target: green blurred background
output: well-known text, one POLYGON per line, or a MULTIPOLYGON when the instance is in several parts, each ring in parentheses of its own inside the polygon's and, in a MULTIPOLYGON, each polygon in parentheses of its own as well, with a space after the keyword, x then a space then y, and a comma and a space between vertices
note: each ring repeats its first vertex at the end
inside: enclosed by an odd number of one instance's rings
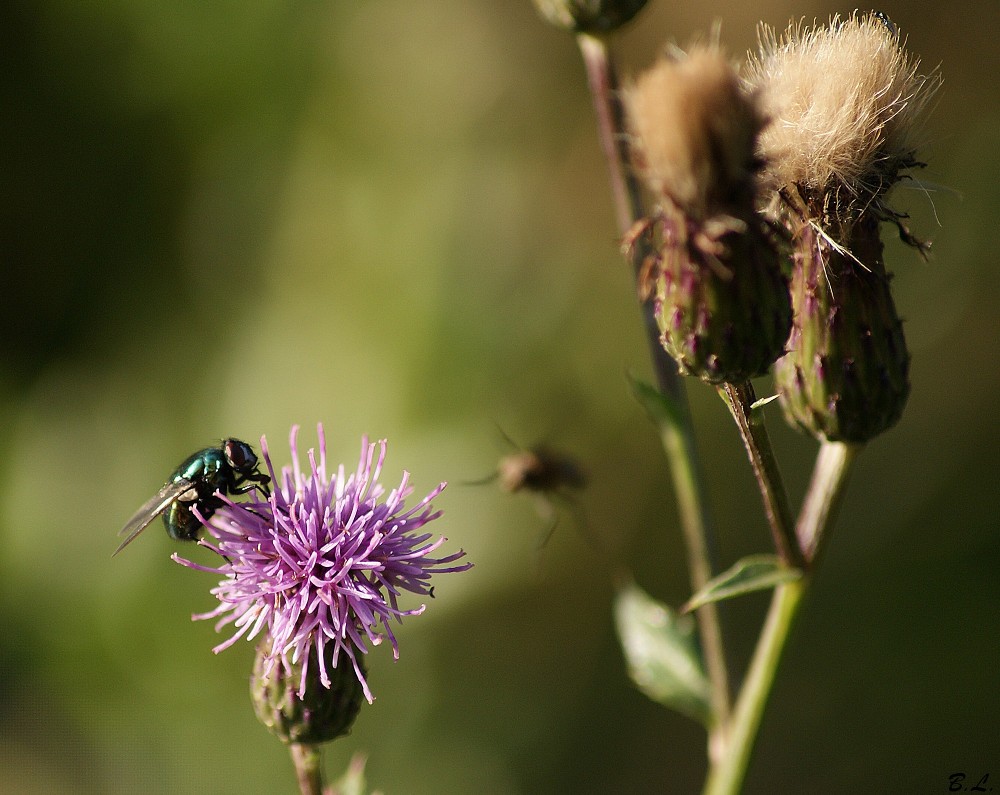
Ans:
MULTIPOLYGON (((189 615, 212 608, 212 578, 169 562, 174 546, 158 527, 112 562, 116 531, 187 453, 225 435, 269 439, 276 460, 286 462, 289 425, 301 422, 304 448, 324 421, 332 459, 354 463, 361 433, 391 440, 385 482, 410 469, 419 492, 448 479, 439 528, 477 564, 469 574, 441 578, 426 615, 400 628, 401 660, 382 647, 369 656, 375 701, 325 759, 335 774, 356 750, 369 753, 369 781, 387 794, 696 792, 706 763, 701 729, 645 699, 627 680, 612 629, 613 574, 628 570, 654 596, 677 605, 688 595, 672 491, 654 432, 628 394, 624 373, 649 370, 629 273, 618 255, 610 199, 579 58, 570 37, 541 23, 528 0, 370 0, 366 3, 8 0, 1 12, 0 318, 0 791, 14 793, 227 793, 295 791, 286 751, 255 721, 247 696, 251 644, 212 656, 219 635, 189 615), (540 555, 545 524, 531 500, 473 486, 507 450, 495 425, 525 445, 545 439, 576 453, 593 479, 581 502, 587 526, 607 550, 598 555, 567 518, 540 555)), ((833 541, 783 665, 746 788, 747 793, 947 792, 952 772, 1000 783, 1000 602, 996 491, 998 284, 994 246, 1000 202, 999 5, 989 2, 883 4, 928 68, 940 64, 945 82, 925 131, 930 196, 904 187, 895 198, 936 246, 929 265, 892 242, 887 253, 913 356, 913 394, 902 422, 861 457, 833 541)), ((725 564, 769 544, 757 494, 732 424, 711 389, 688 384, 725 564)), ((684 43, 722 19, 722 40, 733 54, 753 46, 756 25, 852 10, 818 3, 654 3, 614 44, 626 72, 648 63, 668 38, 684 43)), ((816 445, 786 428, 773 410, 771 428, 794 499, 801 497, 816 445)), ((767 600, 763 595, 733 603, 726 616, 734 668, 744 666, 767 600)))

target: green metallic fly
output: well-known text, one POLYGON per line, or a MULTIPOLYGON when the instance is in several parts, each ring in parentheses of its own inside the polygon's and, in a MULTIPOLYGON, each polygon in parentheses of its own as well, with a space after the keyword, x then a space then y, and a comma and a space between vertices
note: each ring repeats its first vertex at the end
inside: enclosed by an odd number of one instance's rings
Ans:
POLYGON ((245 494, 257 489, 265 498, 270 496, 268 476, 258 471, 258 457, 250 445, 237 439, 227 437, 220 446, 206 448, 194 453, 181 463, 164 486, 138 510, 118 533, 125 537, 112 556, 116 555, 142 533, 156 517, 162 514, 167 533, 175 540, 195 541, 202 524, 192 509, 196 507, 202 518, 207 519, 224 504, 220 495, 245 494))

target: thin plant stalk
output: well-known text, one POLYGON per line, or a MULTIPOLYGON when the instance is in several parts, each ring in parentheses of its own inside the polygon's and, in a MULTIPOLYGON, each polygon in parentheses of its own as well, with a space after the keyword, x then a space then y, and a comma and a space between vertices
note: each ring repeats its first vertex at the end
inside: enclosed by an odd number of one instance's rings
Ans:
POLYGON ((711 766, 702 795, 735 795, 740 792, 766 705, 774 682, 780 660, 808 581, 803 578, 777 586, 749 669, 735 706, 728 736, 727 754, 720 762, 711 766))
MULTIPOLYGON (((624 110, 620 100, 618 80, 604 40, 587 34, 578 34, 577 39, 584 62, 597 120, 599 138, 608 166, 618 230, 623 239, 636 222, 646 217, 640 184, 628 166, 629 152, 624 123, 624 110)), ((673 361, 659 343, 660 334, 651 302, 647 301, 641 304, 646 335, 657 384, 662 393, 687 412, 687 398, 679 375, 673 361)), ((646 236, 640 236, 633 248, 632 264, 635 278, 638 282, 645 258, 652 253, 646 236)))
POLYGON ((301 795, 323 795, 322 757, 320 747, 312 744, 290 743, 289 747, 290 753, 295 769, 301 795))
POLYGON ((802 569, 806 568, 806 560, 797 535, 788 498, 763 420, 759 413, 753 410, 755 396, 752 384, 748 381, 742 384, 725 384, 720 390, 732 413, 745 447, 764 503, 765 511, 778 555, 788 565, 802 569))
POLYGON ((815 463, 811 485, 799 514, 796 531, 800 545, 810 564, 814 566, 824 546, 825 532, 829 525, 826 514, 838 509, 840 496, 843 492, 842 484, 833 480, 831 475, 843 470, 845 478, 856 457, 863 449, 863 445, 838 442, 824 442, 821 446, 815 463), (825 490, 834 487, 838 488, 836 494, 828 495, 825 490))
MULTIPOLYGON (((662 427, 661 437, 668 460, 678 501, 681 525, 687 548, 689 574, 693 591, 699 591, 712 578, 715 541, 696 450, 686 395, 675 365, 661 345, 651 302, 642 303, 644 326, 658 388, 677 408, 680 419, 677 425, 662 427)), ((617 78, 606 44, 601 38, 578 33, 577 40, 583 58, 597 118, 599 138, 608 165, 618 228, 622 238, 646 214, 638 181, 629 169, 629 153, 617 78)), ((709 736, 710 759, 720 759, 725 750, 725 729, 729 722, 730 702, 728 675, 718 611, 714 603, 699 608, 697 615, 701 643, 712 688, 712 703, 715 725, 709 736)), ((634 246, 632 263, 637 284, 644 260, 651 253, 645 240, 640 238, 634 246)))
MULTIPOLYGON (((711 766, 702 795, 737 795, 741 790, 763 716, 780 663, 810 580, 808 573, 800 579, 781 584, 776 589, 745 680, 739 694, 729 728, 727 752, 725 758, 711 766)), ((827 537, 835 519, 859 446, 825 442, 819 452, 813 478, 801 511, 797 528, 801 538, 815 539, 817 543, 827 537)))
MULTIPOLYGON (((684 428, 670 423, 661 423, 660 428, 661 442, 670 463, 670 470, 678 504, 679 515, 687 550, 689 573, 693 591, 698 592, 713 577, 708 539, 704 532, 703 495, 697 464, 692 447, 694 441, 684 428)), ((723 758, 728 741, 727 730, 730 714, 729 681, 717 605, 711 602, 695 610, 707 670, 712 688, 712 707, 714 723, 709 732, 709 755, 712 760, 723 758)))

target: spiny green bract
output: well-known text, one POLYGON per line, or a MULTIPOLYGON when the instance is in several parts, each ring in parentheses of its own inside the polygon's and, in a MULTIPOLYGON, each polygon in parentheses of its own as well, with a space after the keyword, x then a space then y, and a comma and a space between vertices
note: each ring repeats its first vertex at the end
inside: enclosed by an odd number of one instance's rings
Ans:
POLYGON ((908 353, 900 319, 895 308, 882 259, 882 245, 878 235, 878 221, 871 217, 854 225, 843 247, 835 247, 808 224, 799 233, 791 288, 795 319, 787 354, 775 364, 775 379, 788 420, 811 434, 832 441, 864 443, 893 426, 900 419, 910 391, 908 353))

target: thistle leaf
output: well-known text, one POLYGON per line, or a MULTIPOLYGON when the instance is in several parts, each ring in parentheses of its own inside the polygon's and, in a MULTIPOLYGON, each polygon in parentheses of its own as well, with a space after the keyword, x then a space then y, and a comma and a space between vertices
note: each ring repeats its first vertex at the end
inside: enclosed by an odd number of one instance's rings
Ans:
POLYGON ((775 556, 769 555, 752 555, 740 560, 729 569, 711 580, 689 600, 681 609, 681 613, 687 613, 709 603, 716 602, 753 592, 773 588, 782 583, 798 579, 803 575, 800 570, 788 567, 775 556))
POLYGON ((695 623, 691 617, 679 615, 668 606, 655 600, 631 582, 620 589, 615 600, 615 616, 617 629, 631 678, 638 688, 651 699, 707 725, 711 722, 710 688, 695 636, 695 623))
POLYGON ((628 374, 627 376, 633 395, 643 408, 652 421, 659 427, 677 427, 682 423, 683 411, 676 401, 660 392, 653 386, 628 374))

